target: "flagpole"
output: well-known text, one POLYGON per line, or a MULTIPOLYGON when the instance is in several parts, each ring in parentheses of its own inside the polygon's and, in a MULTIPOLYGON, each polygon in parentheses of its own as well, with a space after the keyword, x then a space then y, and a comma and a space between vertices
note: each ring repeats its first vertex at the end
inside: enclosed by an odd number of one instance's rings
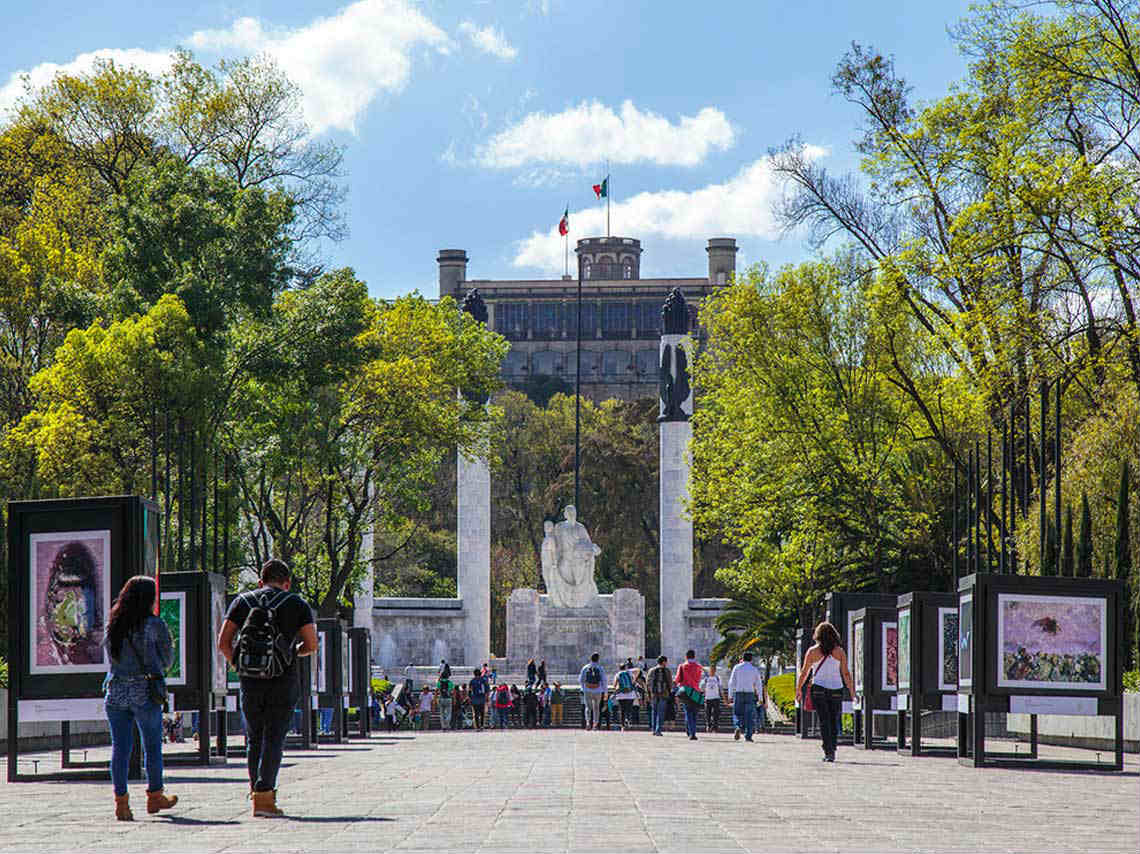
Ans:
POLYGON ((580 397, 581 375, 581 330, 582 308, 582 258, 580 252, 577 257, 578 276, 577 295, 576 350, 575 395, 575 456, 574 479, 574 505, 580 515, 580 397))
MULTIPOLYGON (((568 222, 566 234, 563 235, 564 239, 564 277, 568 277, 568 222)), ((568 211, 568 204, 567 202, 566 210, 568 211)))
POLYGON ((612 190, 609 183, 610 177, 609 162, 607 158, 606 165, 606 175, 605 179, 606 185, 607 211, 607 238, 611 237, 610 220, 610 199, 612 195, 612 190))

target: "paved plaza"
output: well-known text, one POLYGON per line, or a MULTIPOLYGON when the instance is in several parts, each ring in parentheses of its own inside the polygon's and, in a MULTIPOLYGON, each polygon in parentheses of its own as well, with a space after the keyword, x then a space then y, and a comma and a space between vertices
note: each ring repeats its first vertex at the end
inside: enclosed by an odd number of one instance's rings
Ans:
POLYGON ((898 757, 892 752, 841 748, 837 764, 819 763, 819 745, 787 736, 759 735, 753 745, 720 733, 690 743, 682 735, 558 730, 375 736, 370 740, 287 754, 278 800, 292 816, 280 821, 249 818, 242 760, 231 759, 227 767, 169 769, 166 786, 184 800, 171 813, 147 817, 141 783, 132 784, 133 823, 115 823, 109 782, 24 783, 0 785, 0 851, 132 852, 137 851, 282 852, 345 851, 677 851, 859 851, 1136 852, 1140 849, 1140 788, 1137 756, 1127 756, 1124 775, 966 768, 951 759, 898 757))

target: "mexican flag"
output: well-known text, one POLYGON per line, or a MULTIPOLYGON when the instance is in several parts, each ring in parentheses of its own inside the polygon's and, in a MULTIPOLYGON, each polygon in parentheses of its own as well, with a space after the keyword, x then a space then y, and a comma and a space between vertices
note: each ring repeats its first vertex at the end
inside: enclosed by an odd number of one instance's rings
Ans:
POLYGON ((608 183, 609 175, 599 184, 592 185, 592 188, 596 195, 597 199, 608 197, 608 183))
POLYGON ((568 207, 564 213, 558 225, 559 234, 563 236, 567 235, 569 222, 568 217, 568 207))

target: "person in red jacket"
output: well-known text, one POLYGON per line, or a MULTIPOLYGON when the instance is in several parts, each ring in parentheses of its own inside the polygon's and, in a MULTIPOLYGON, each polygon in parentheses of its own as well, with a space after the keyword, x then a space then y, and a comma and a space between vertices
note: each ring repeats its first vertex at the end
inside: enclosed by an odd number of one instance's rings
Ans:
MULTIPOLYGON (((686 661, 678 667, 673 683, 680 688, 687 688, 699 693, 701 682, 704 676, 704 668, 695 660, 696 655, 694 650, 690 649, 686 652, 686 661)), ((686 691, 682 690, 677 693, 684 707, 686 731, 690 740, 697 740, 696 732, 698 703, 686 691)))
POLYGON ((496 687, 494 693, 494 705, 496 712, 496 721, 500 729, 506 729, 508 725, 508 716, 513 704, 510 688, 504 683, 496 687))

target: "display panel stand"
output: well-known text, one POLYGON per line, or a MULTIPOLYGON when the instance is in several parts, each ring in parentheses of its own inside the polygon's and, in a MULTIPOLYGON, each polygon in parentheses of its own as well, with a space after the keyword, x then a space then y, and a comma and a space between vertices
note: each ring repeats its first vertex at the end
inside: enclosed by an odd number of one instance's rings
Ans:
POLYGON ((1123 770, 1123 670, 1125 637, 1120 629, 1124 624, 1124 583, 1117 580, 978 574, 960 579, 958 593, 959 618, 958 757, 961 764, 977 767, 1024 767, 1038 769, 1114 771, 1123 770), (1109 762, 1040 758, 1037 715, 1041 714, 1105 716, 1114 718, 1113 761, 1109 762), (1029 752, 995 752, 986 750, 985 714, 1024 714, 1029 716, 1029 752))
POLYGON ((348 630, 350 657, 350 682, 349 686, 350 704, 358 709, 358 730, 354 737, 367 739, 371 734, 370 708, 371 690, 371 630, 366 627, 353 627, 348 630))
MULTIPOLYGON (((795 734, 802 739, 819 738, 820 734, 818 723, 818 718, 815 712, 802 709, 802 699, 798 695, 794 698, 795 706, 795 734)), ((796 630, 796 660, 797 675, 803 664, 805 650, 811 645, 810 641, 812 630, 801 628, 796 630)))
POLYGON ((874 723, 877 718, 894 717, 897 707, 896 688, 887 684, 887 632, 897 628, 895 607, 864 607, 849 613, 853 639, 851 657, 859 657, 856 666, 861 668, 858 678, 853 671, 853 679, 855 683, 857 715, 854 730, 854 745, 866 749, 895 749, 896 742, 888 738, 874 736, 874 723))
POLYGON ((897 747, 900 756, 956 756, 957 748, 953 745, 923 745, 923 713, 957 712, 957 594, 920 591, 899 595, 897 602, 898 647, 897 732, 897 747))
MULTIPOLYGON (((110 662, 102 644, 111 603, 127 579, 135 575, 158 576, 161 517, 157 503, 134 495, 8 503, 9 630, 9 666, 7 772, 8 782, 83 779, 109 779, 109 762, 72 762, 70 722, 105 719, 102 684, 110 662), (34 760, 31 774, 20 769, 19 720, 58 721, 61 727, 60 771, 40 773, 34 760)), ((136 746, 134 764, 141 750, 136 746)))
MULTIPOLYGON (((825 619, 835 627, 840 636, 841 645, 850 658, 852 651, 852 627, 851 612, 866 607, 894 607, 897 601, 897 596, 890 594, 858 592, 834 591, 825 594, 825 619)), ((843 701, 843 713, 852 715, 853 725, 852 734, 848 736, 841 733, 838 740, 842 744, 854 744, 860 741, 863 724, 863 713, 850 701, 843 701)), ((805 649, 811 645, 805 636, 805 649)), ((816 713, 809 713, 813 719, 817 719, 816 713)), ((818 725, 815 732, 818 736, 818 725)))
POLYGON ((319 642, 323 639, 324 656, 314 656, 322 659, 317 662, 317 666, 323 668, 323 675, 318 671, 318 708, 332 710, 330 732, 323 735, 317 730, 317 738, 327 743, 344 743, 347 739, 347 723, 348 681, 346 677, 348 666, 348 651, 347 632, 344 622, 338 618, 317 618, 317 630, 319 642))

